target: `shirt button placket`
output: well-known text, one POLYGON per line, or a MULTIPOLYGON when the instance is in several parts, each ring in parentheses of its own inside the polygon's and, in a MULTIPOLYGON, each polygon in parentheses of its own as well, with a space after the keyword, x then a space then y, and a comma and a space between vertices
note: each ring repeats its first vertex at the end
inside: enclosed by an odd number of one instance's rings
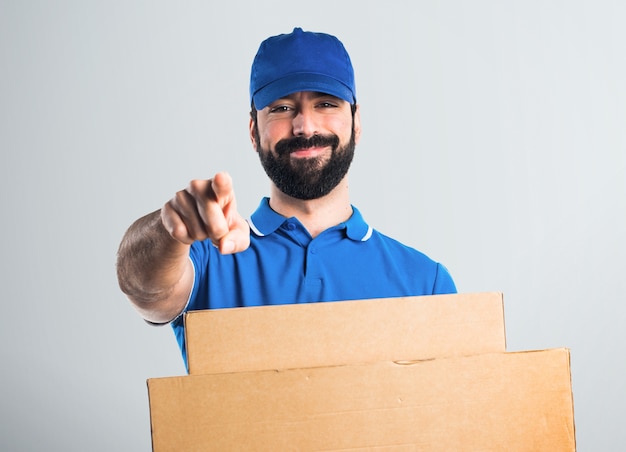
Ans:
POLYGON ((322 289, 323 283, 321 278, 319 257, 318 255, 319 249, 312 242, 308 247, 307 252, 306 277, 306 290, 309 298, 312 300, 318 301, 322 295, 322 289))

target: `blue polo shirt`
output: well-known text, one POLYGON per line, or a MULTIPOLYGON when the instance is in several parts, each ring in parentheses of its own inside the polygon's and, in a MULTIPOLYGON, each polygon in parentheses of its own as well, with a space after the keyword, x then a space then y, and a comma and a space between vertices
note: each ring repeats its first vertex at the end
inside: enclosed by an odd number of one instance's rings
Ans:
MULTIPOLYGON (((366 224, 358 210, 353 207, 353 214, 347 221, 326 230, 313 239, 297 218, 285 218, 271 209, 268 198, 264 198, 257 209, 248 221, 251 228, 250 245, 246 251, 230 255, 221 255, 210 241, 196 242, 191 245, 190 256, 195 272, 194 284, 186 310, 195 310, 349 300, 455 293, 456 288, 452 278, 444 266, 432 260, 422 253, 378 232, 366 224)), ((186 364, 183 320, 179 316, 172 324, 186 364)))

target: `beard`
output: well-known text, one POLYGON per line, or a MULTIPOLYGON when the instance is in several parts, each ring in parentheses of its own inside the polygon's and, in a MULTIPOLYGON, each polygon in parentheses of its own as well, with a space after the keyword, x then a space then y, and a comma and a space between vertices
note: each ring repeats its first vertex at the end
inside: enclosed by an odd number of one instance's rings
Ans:
POLYGON ((255 125, 256 140, 259 146, 258 153, 262 165, 267 175, 280 191, 291 197, 302 200, 308 200, 320 198, 330 193, 344 178, 350 167, 356 146, 354 128, 353 128, 350 140, 345 146, 339 146, 339 138, 335 135, 315 135, 309 138, 295 137, 279 141, 275 147, 275 154, 269 150, 261 148, 258 130, 255 125), (290 159, 291 152, 312 147, 331 147, 331 154, 329 158, 321 156, 312 158, 290 159))

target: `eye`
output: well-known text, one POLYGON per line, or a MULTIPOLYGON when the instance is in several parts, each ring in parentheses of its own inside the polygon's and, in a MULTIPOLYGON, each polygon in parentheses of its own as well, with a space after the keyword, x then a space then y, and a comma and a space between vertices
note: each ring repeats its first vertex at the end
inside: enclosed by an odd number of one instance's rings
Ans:
POLYGON ((271 106, 269 112, 272 113, 280 113, 292 111, 293 109, 292 107, 287 105, 281 104, 282 105, 271 106))
POLYGON ((318 109, 319 108, 337 108, 338 106, 336 103, 328 101, 324 101, 317 104, 318 109))

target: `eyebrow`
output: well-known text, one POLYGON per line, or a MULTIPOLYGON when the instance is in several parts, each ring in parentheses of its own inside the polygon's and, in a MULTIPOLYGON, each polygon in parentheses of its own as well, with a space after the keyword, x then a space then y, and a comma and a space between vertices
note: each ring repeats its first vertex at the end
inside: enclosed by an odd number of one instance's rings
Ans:
MULTIPOLYGON (((322 97, 330 97, 335 99, 339 99, 342 100, 340 98, 334 95, 327 93, 315 91, 310 91, 311 95, 312 98, 316 99, 322 97)), ((289 99, 293 100, 296 96, 299 93, 297 92, 282 97, 278 99, 289 99)))

